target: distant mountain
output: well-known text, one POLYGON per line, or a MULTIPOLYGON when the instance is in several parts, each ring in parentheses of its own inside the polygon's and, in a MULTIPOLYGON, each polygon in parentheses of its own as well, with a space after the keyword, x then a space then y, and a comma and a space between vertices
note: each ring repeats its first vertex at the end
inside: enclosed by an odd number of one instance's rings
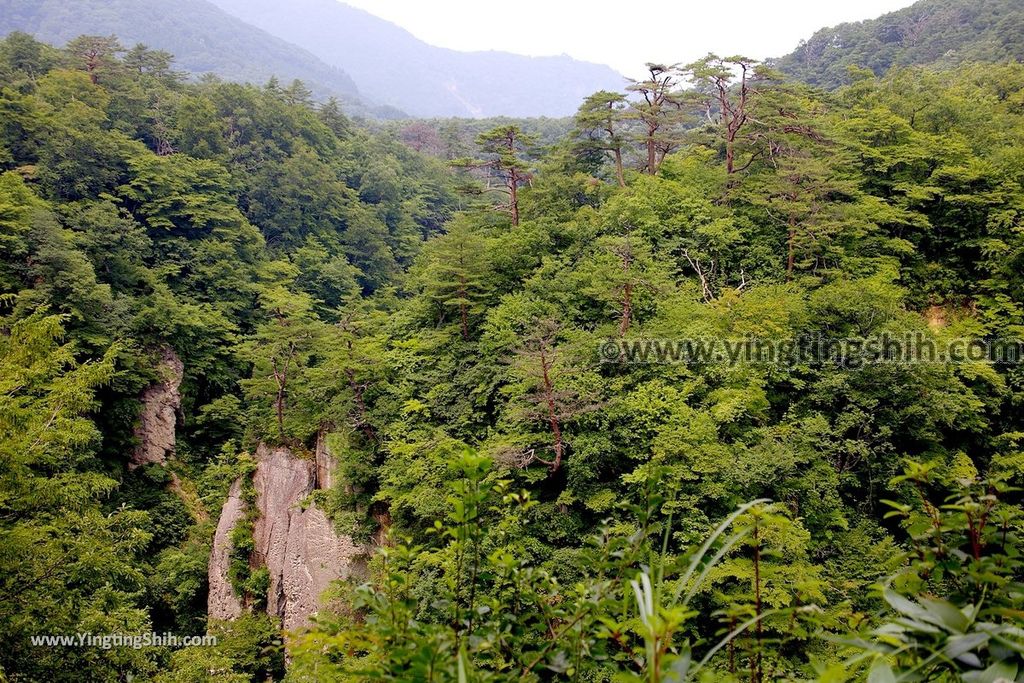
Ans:
POLYGON ((775 66, 793 77, 818 86, 833 88, 847 82, 848 66, 855 65, 869 68, 880 75, 893 66, 931 64, 951 66, 967 60, 987 61, 1024 60, 1024 0, 921 0, 912 6, 869 21, 845 24, 820 30, 790 54, 776 61, 775 66))
POLYGON ((334 95, 350 103, 358 102, 358 89, 350 76, 336 67, 327 65, 311 54, 240 20, 205 0, 0 0, 0 36, 17 29, 32 34, 41 40, 60 45, 81 34, 116 35, 127 48, 139 42, 153 48, 173 53, 178 67, 194 74, 213 73, 227 80, 264 83, 274 74, 283 82, 296 78, 302 79, 317 95, 334 95))
POLYGON ((578 61, 566 56, 533 58, 501 52, 463 52, 431 46, 396 25, 335 0, 211 0, 226 11, 285 40, 298 44, 324 61, 344 70, 354 78, 361 92, 375 102, 392 105, 417 116, 565 116, 574 113, 582 100, 599 89, 621 89, 625 80, 608 66, 578 61))

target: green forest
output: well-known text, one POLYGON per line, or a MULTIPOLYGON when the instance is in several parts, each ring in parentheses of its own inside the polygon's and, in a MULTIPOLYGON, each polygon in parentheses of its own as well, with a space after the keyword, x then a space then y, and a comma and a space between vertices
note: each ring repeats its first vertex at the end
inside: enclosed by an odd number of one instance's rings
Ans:
POLYGON ((910 6, 875 19, 822 29, 788 55, 776 61, 776 66, 788 74, 808 83, 833 88, 850 82, 850 66, 870 68, 878 76, 894 66, 925 65, 950 67, 972 61, 994 62, 1024 59, 1024 6, 1013 0, 921 0, 910 6))
POLYGON ((1024 514, 1024 364, 1003 359, 887 362, 860 348, 841 357, 633 359, 626 351, 644 340, 753 339, 776 345, 908 335, 929 344, 1024 339, 1024 65, 1000 52, 943 65, 843 65, 845 86, 827 91, 756 59, 711 55, 690 64, 649 64, 646 77, 584 99, 573 119, 366 121, 297 81, 240 84, 178 73, 171 54, 86 34, 58 49, 15 31, 0 43, 0 682, 525 681, 617 682, 763 681, 1024 681, 1024 514), (38 638, 80 634, 212 636, 216 643, 48 647, 38 638))

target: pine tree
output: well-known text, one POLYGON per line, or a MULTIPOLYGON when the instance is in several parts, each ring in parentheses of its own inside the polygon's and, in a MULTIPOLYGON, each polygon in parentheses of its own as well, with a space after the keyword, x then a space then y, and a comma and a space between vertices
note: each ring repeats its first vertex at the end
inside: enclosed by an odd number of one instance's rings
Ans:
POLYGON ((462 220, 450 224, 448 234, 438 238, 428 245, 424 252, 425 266, 421 279, 424 292, 437 308, 439 320, 444 320, 450 311, 458 321, 461 337, 468 342, 471 336, 471 320, 476 318, 484 309, 484 304, 488 289, 488 278, 490 271, 488 241, 476 231, 468 221, 462 220))
POLYGON ((313 92, 299 79, 293 79, 287 88, 282 91, 282 95, 285 101, 291 105, 300 105, 309 106, 312 102, 313 92))
POLYGON ((682 126, 687 114, 682 108, 683 101, 679 89, 681 82, 678 66, 647 63, 648 77, 643 80, 633 80, 626 90, 639 96, 629 102, 629 117, 638 123, 636 139, 642 147, 644 155, 643 171, 650 175, 656 175, 660 166, 666 155, 678 148, 682 141, 682 126))
POLYGON ((624 121, 627 104, 624 94, 601 91, 588 97, 580 107, 575 117, 575 147, 578 154, 587 155, 595 152, 610 156, 614 164, 616 179, 620 187, 625 187, 623 168, 623 149, 625 145, 624 121))
POLYGON ((479 159, 459 159, 452 162, 453 165, 465 168, 487 169, 491 175, 498 178, 503 186, 503 192, 507 197, 505 208, 510 214, 513 226, 519 224, 519 204, 518 195, 520 187, 530 179, 527 157, 531 145, 535 144, 533 136, 527 135, 517 125, 503 125, 482 133, 477 138, 476 143, 483 156, 479 159))
POLYGON ((741 131, 748 125, 755 99, 759 93, 758 84, 760 73, 758 61, 740 56, 720 57, 712 54, 687 66, 683 72, 694 85, 694 93, 688 96, 697 98, 707 120, 717 127, 725 148, 725 162, 727 174, 733 174, 747 166, 737 167, 735 159, 737 142, 741 131))
POLYGON ((264 277, 267 281, 260 294, 260 306, 265 318, 252 336, 240 345, 239 351, 243 359, 252 365, 252 376, 241 383, 254 410, 253 426, 258 439, 274 438, 280 443, 289 443, 296 439, 303 440, 317 430, 308 400, 308 372, 325 328, 313 311, 313 303, 310 296, 292 291, 288 285, 297 274, 290 264, 271 262, 264 267, 264 277), (268 409, 272 417, 271 427, 266 418, 268 409))
POLYGON ((98 84, 102 78, 107 78, 117 72, 121 68, 116 56, 125 51, 115 36, 98 36, 82 35, 70 41, 65 48, 66 52, 74 58, 77 67, 85 71, 94 85, 98 84))

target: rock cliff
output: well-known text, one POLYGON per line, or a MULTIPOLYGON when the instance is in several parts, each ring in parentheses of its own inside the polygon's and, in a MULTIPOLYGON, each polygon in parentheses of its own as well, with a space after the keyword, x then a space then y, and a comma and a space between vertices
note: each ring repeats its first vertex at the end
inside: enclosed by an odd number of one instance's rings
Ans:
MULTIPOLYGON (((364 549, 347 536, 338 534, 326 514, 306 498, 320 485, 330 481, 330 475, 320 474, 320 467, 326 467, 326 448, 313 459, 299 458, 289 448, 260 445, 256 452, 257 466, 252 479, 255 496, 254 551, 253 564, 266 567, 269 574, 267 612, 281 619, 282 627, 291 631, 309 625, 311 616, 318 610, 321 595, 333 581, 347 578, 364 570, 364 549)), ((235 482, 222 511, 215 538, 209 566, 210 589, 208 605, 210 618, 229 619, 241 613, 241 603, 228 580, 227 571, 230 560, 230 532, 245 513, 240 494, 242 484, 240 480, 235 482)))
POLYGON ((184 371, 183 363, 172 349, 165 347, 161 352, 158 371, 162 379, 144 390, 140 397, 142 408, 134 434, 139 443, 130 459, 129 467, 133 469, 146 464, 163 464, 175 452, 175 444, 177 420, 181 405, 180 386, 182 382, 184 371))
POLYGON ((316 487, 325 490, 332 490, 337 465, 337 461, 334 455, 330 451, 327 441, 329 435, 325 432, 320 432, 317 439, 315 451, 316 473, 316 487))
POLYGON ((208 614, 211 619, 228 620, 240 616, 243 608, 241 599, 235 592, 228 577, 231 558, 231 533, 237 523, 245 517, 245 505, 241 495, 242 479, 236 479, 230 487, 228 497, 223 506, 213 541, 213 547, 208 565, 208 580, 209 584, 208 603, 208 614))

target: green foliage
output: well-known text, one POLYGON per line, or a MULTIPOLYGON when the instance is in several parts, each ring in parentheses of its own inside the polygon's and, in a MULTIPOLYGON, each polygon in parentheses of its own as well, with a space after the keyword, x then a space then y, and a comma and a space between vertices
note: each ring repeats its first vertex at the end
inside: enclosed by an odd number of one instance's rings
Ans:
POLYGON ((0 656, 0 669, 33 679, 74 680, 85 667, 96 680, 117 680, 119 670, 152 671, 150 655, 137 651, 112 650, 97 652, 31 647, 31 635, 91 632, 149 632, 150 619, 138 596, 145 577, 138 564, 151 538, 146 513, 123 508, 107 514, 100 505, 118 482, 103 473, 95 456, 101 434, 87 414, 96 407, 96 391, 112 377, 115 348, 99 360, 77 363, 72 344, 64 343, 61 317, 36 315, 17 321, 3 319, 0 340, 0 390, 5 398, 0 404, 0 478, 3 493, 0 497, 0 592, 4 597, 0 611, 0 632, 10 643, 0 656))
POLYGON ((888 609, 881 624, 860 639, 845 642, 861 652, 846 662, 847 676, 859 667, 870 668, 870 677, 886 680, 915 676, 941 680, 985 681, 1002 679, 1014 680, 1023 666, 1024 636, 1020 628, 1021 562, 1017 538, 1020 531, 1020 506, 1006 501, 1011 492, 1004 471, 982 480, 975 471, 964 471, 950 481, 938 481, 936 463, 924 464, 911 461, 892 484, 912 487, 918 499, 913 503, 889 502, 892 517, 899 519, 911 538, 910 567, 879 587, 888 609), (951 491, 943 504, 930 501, 935 487, 951 491))
MULTIPOLYGON (((737 639, 755 632, 759 648, 762 643, 761 621, 793 612, 788 602, 763 611, 759 602, 738 626, 732 623, 719 641, 695 644, 689 639, 700 611, 694 608, 703 589, 731 571, 719 563, 731 550, 748 545, 754 548, 754 567, 760 567, 759 537, 772 513, 761 509, 761 501, 741 507, 718 526, 700 546, 678 556, 666 554, 671 523, 658 524, 653 517, 665 499, 655 494, 631 510, 640 528, 628 532, 602 528, 578 559, 586 569, 580 581, 562 584, 555 575, 524 560, 521 530, 542 506, 526 492, 515 493, 506 481, 488 476, 491 462, 468 451, 457 462, 461 477, 452 484, 447 523, 437 522, 432 530, 436 540, 428 547, 399 544, 380 551, 381 586, 359 588, 352 605, 365 613, 359 620, 326 621, 296 644, 295 680, 305 680, 317 671, 331 671, 332 676, 397 680, 406 675, 429 680, 538 680, 543 677, 574 679, 612 676, 617 680, 689 680, 714 664, 714 657, 737 639), (332 668, 323 670, 325 652, 332 668)), ((759 597, 762 586, 758 577, 752 592, 759 597)), ((663 482, 654 479, 649 490, 658 490, 663 482)))
POLYGON ((210 625, 209 633, 217 638, 216 646, 198 646, 183 648, 175 652, 170 659, 170 665, 153 679, 158 683, 244 683, 248 681, 277 680, 284 674, 284 658, 277 627, 269 616, 260 614, 246 614, 230 622, 215 622, 210 625))
POLYGON ((368 128, 343 116, 336 104, 312 105, 303 84, 184 83, 165 54, 86 37, 62 52, 17 34, 0 43, 0 427, 0 623, 2 675, 13 680, 265 680, 284 676, 279 625, 261 615, 270 578, 253 551, 254 506, 233 532, 229 579, 251 610, 230 625, 206 621, 207 560, 217 515, 232 481, 251 474, 257 446, 287 445, 297 453, 332 452, 334 487, 311 495, 338 527, 379 550, 363 586, 339 584, 309 630, 289 636, 290 678, 308 680, 766 680, 1018 677, 1021 576, 1017 488, 1023 485, 1020 363, 874 363, 865 352, 846 359, 628 361, 618 345, 653 340, 758 340, 780 344, 912 333, 927 343, 1020 336, 1023 330, 1024 68, 1017 64, 898 70, 822 95, 741 57, 708 57, 684 68, 660 64, 631 89, 650 101, 599 92, 572 122, 423 123, 368 128), (165 377, 157 362, 177 357, 184 366, 170 462, 129 469, 142 395, 165 377), (97 651, 30 648, 33 633, 146 632, 221 633, 218 647, 97 651), (468 167, 463 174, 411 147, 424 151, 468 167), (483 201, 489 181, 503 205, 483 201))
POLYGON ((1020 6, 1011 0, 983 0, 979 2, 967 2, 963 0, 924 0, 874 20, 845 24, 820 30, 790 54, 778 60, 777 66, 791 76, 818 86, 834 88, 857 79, 857 68, 867 69, 880 76, 894 66, 937 64, 948 68, 967 61, 994 62, 1020 60, 1024 54, 1024 45, 1019 27, 1022 19, 1020 6))

